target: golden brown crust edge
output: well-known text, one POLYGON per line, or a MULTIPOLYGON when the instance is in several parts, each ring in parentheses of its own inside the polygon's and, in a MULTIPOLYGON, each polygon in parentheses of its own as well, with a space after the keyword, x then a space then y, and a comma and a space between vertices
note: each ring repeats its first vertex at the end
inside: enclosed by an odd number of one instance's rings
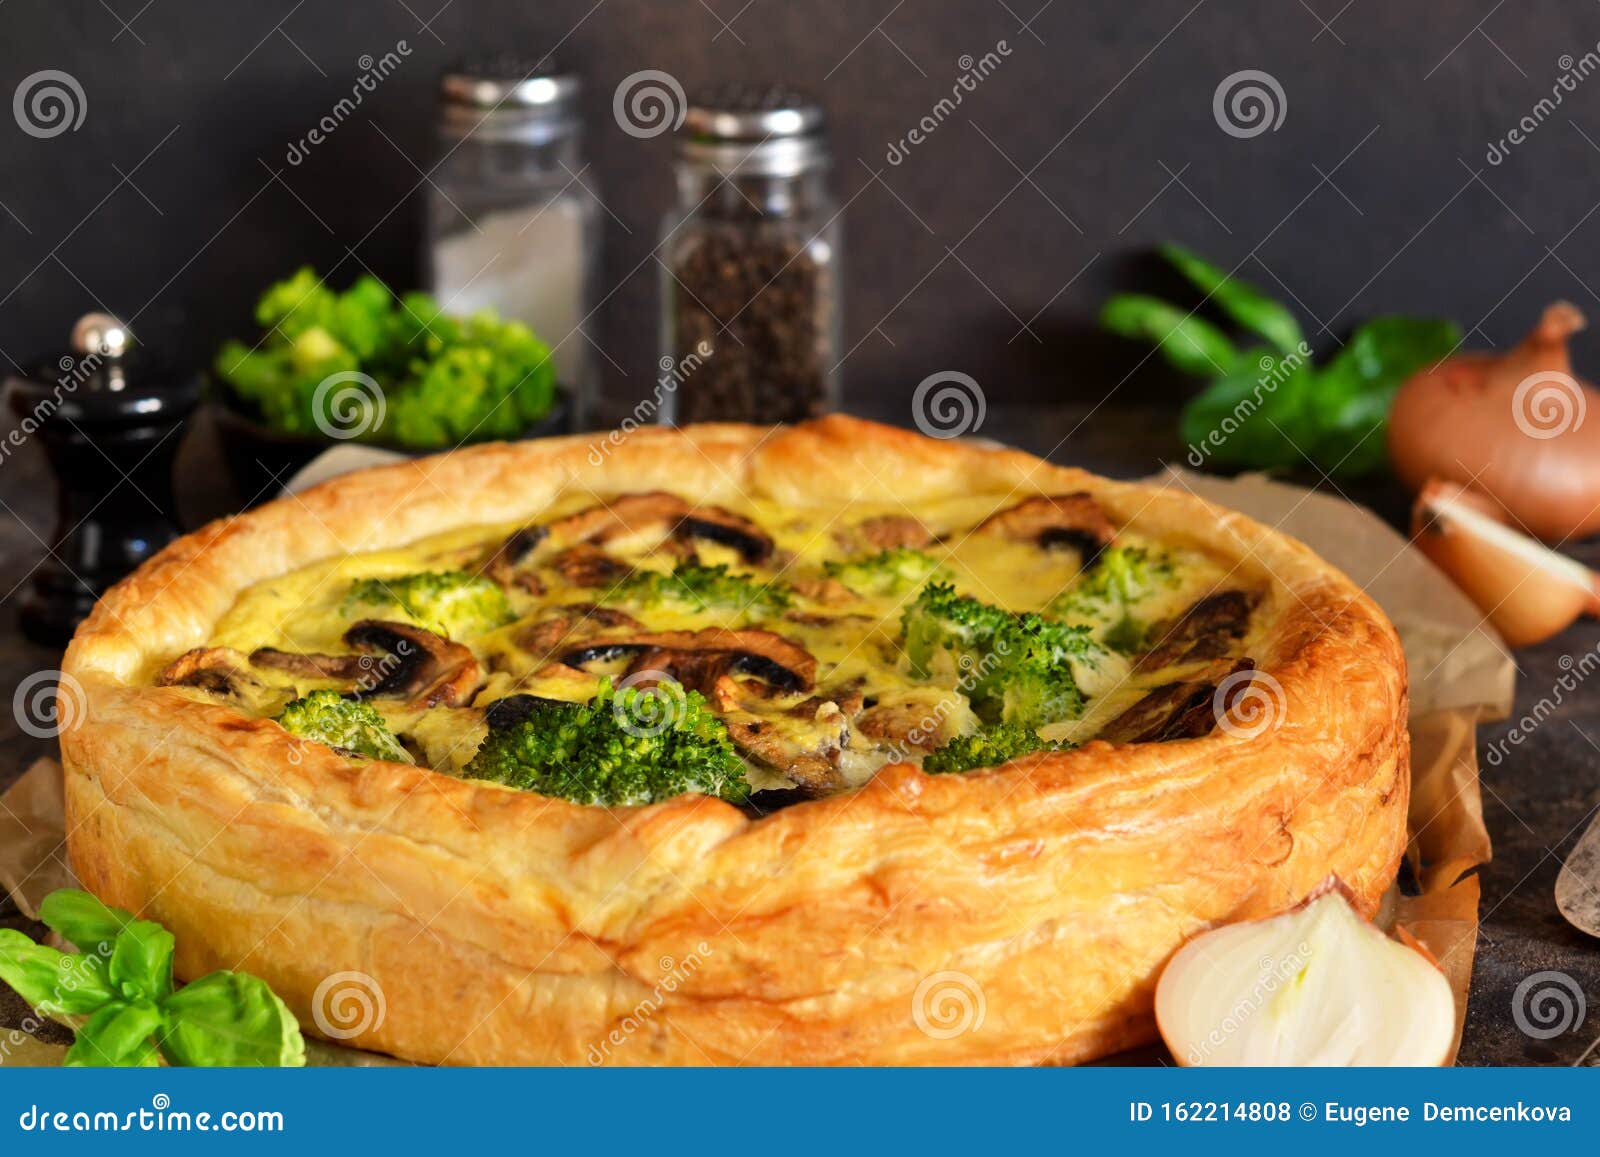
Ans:
POLYGON ((364 972, 382 993, 384 1017, 349 1042, 421 1061, 453 1063, 1064 1063, 1094 1058, 1153 1038, 1152 989, 1161 965, 1184 939, 1215 923, 1269 914, 1294 902, 1333 870, 1374 910, 1403 853, 1408 782, 1404 661, 1392 626, 1360 591, 1298 543, 1188 495, 1105 481, 1012 451, 990 451, 836 416, 786 430, 717 426, 482 447, 348 477, 182 539, 110 593, 76 637, 63 667, 86 691, 85 720, 64 735, 70 855, 86 887, 164 922, 178 934, 180 975, 236 966, 264 976, 312 1029, 316 988, 335 972, 364 972), (754 823, 723 802, 690 797, 613 813, 386 763, 348 763, 322 747, 291 747, 279 727, 136 682, 154 663, 202 642, 241 586, 334 554, 399 544, 454 525, 530 518, 562 492, 592 487, 606 494, 657 486, 717 498, 739 488, 800 505, 819 492, 906 502, 985 488, 1090 489, 1114 515, 1153 535, 1204 542, 1271 584, 1275 626, 1257 660, 1281 688, 1268 729, 1158 745, 1091 745, 986 772, 933 777, 895 766, 855 793, 796 806, 754 823))

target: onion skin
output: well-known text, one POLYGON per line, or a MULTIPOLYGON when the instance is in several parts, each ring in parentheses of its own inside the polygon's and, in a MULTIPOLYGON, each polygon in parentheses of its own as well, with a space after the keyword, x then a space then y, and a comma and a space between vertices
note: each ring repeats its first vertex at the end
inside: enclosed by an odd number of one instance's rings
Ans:
POLYGON ((1503 355, 1481 352, 1460 354, 1413 376, 1398 391, 1389 416, 1389 455, 1402 482, 1415 493, 1431 478, 1449 479, 1488 493, 1524 530, 1550 543, 1590 535, 1600 528, 1600 391, 1572 375, 1566 339, 1586 325, 1582 314, 1572 305, 1560 301, 1547 308, 1535 329, 1515 348, 1503 355))
POLYGON ((1521 647, 1539 643, 1561 632, 1582 614, 1600 611, 1600 577, 1508 526, 1504 514, 1490 499, 1452 483, 1435 479, 1426 484, 1413 509, 1412 529, 1415 542, 1424 554, 1452 579, 1482 611, 1509 647, 1521 647), (1474 514, 1493 521, 1521 542, 1513 549, 1505 541, 1487 537, 1470 516, 1474 514))

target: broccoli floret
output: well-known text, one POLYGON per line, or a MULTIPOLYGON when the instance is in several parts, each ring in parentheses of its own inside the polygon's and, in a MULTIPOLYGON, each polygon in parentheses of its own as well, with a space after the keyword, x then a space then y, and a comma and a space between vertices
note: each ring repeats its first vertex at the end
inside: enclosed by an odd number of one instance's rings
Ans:
POLYGON ((368 703, 345 698, 333 690, 316 690, 287 704, 276 720, 286 730, 297 737, 370 758, 410 763, 412 759, 376 709, 368 703))
POLYGON ((792 599, 790 590, 782 584, 761 582, 753 576, 731 573, 727 565, 706 566, 690 563, 677 565, 670 574, 645 570, 635 571, 609 591, 605 597, 609 600, 673 608, 696 613, 711 610, 743 612, 752 617, 770 616, 788 607, 792 599))
POLYGON ((594 699, 583 704, 534 699, 524 717, 507 727, 491 730, 462 774, 585 804, 608 806, 643 805, 693 791, 739 802, 749 793, 743 766, 724 724, 707 709, 702 695, 667 681, 650 688, 614 688, 604 679, 594 699))
POLYGON ((902 617, 906 653, 915 673, 922 678, 952 678, 969 699, 975 712, 987 722, 1003 721, 1033 727, 1053 720, 1078 717, 1085 701, 1071 667, 1074 661, 1093 666, 1100 651, 1087 628, 1051 621, 1032 613, 1013 613, 970 597, 957 595, 950 584, 929 583, 902 617))
POLYGON ((487 311, 464 318, 445 315, 431 295, 411 292, 398 299, 379 279, 364 275, 343 293, 332 290, 308 267, 267 289, 256 308, 256 319, 267 333, 255 343, 228 342, 214 361, 218 376, 274 430, 315 436, 339 415, 316 403, 317 388, 334 373, 358 372, 371 377, 383 394, 370 402, 370 417, 352 436, 433 449, 463 441, 515 437, 547 415, 555 399, 555 375, 550 348, 525 326, 487 311))
POLYGON ((493 630, 511 621, 515 616, 502 588, 487 577, 460 572, 425 572, 402 576, 359 580, 351 586, 344 603, 346 613, 358 611, 363 607, 388 613, 397 608, 417 624, 451 638, 461 638, 493 630))
POLYGON ((895 548, 840 561, 829 561, 824 564, 828 574, 859 594, 870 596, 891 597, 903 594, 922 585, 942 573, 942 567, 936 558, 924 552, 909 548, 895 548))
POLYGON ((1153 556, 1143 547, 1113 547, 1104 551, 1092 566, 1069 588, 1052 601, 1046 612, 1053 617, 1088 624, 1103 644, 1119 653, 1132 654, 1144 650, 1150 624, 1134 616, 1133 608, 1161 585, 1172 586, 1176 581, 1175 568, 1165 555, 1153 556))
POLYGON ((1042 751, 1068 750, 1071 744, 1042 740, 1033 729, 1009 723, 1000 723, 984 727, 971 734, 954 738, 925 757, 922 767, 929 774, 967 771, 971 769, 997 766, 1022 756, 1042 751))

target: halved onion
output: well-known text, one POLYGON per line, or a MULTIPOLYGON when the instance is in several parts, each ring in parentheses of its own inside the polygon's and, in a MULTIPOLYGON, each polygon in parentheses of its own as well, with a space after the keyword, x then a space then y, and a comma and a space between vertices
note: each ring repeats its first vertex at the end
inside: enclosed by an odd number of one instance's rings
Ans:
POLYGON ((1435 479, 1426 483, 1413 508, 1413 534, 1418 547, 1472 599, 1512 648, 1536 643, 1556 635, 1582 614, 1600 611, 1600 575, 1509 525, 1499 507, 1488 498, 1451 482, 1435 479))
POLYGON ((1187 1066, 1436 1066, 1447 1062, 1456 1031, 1452 988, 1436 963, 1419 948, 1392 940, 1355 910, 1346 886, 1332 877, 1300 905, 1278 916, 1219 928, 1196 936, 1171 959, 1159 981, 1154 1005, 1160 1033, 1178 1063, 1187 1066))

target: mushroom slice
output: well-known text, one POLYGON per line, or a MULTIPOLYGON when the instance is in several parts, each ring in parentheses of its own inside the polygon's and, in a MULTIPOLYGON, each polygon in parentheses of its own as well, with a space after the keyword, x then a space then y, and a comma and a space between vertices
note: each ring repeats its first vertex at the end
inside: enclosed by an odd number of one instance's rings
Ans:
POLYGON ((849 737, 849 723, 837 706, 830 703, 831 711, 819 710, 814 720, 805 722, 762 718, 728 718, 723 721, 735 746, 747 757, 774 770, 794 782, 801 791, 815 795, 842 787, 844 782, 836 762, 849 737))
POLYGON ((720 507, 707 506, 691 510, 680 519, 674 531, 676 537, 714 542, 734 550, 745 563, 755 565, 767 562, 773 555, 774 543, 755 523, 720 507))
POLYGON ((201 647, 185 652, 166 667, 155 678, 156 685, 190 687, 220 696, 237 698, 244 694, 267 691, 266 687, 249 669, 249 662, 243 654, 231 648, 201 647))
MULTIPOLYGON (((861 713, 865 701, 860 679, 835 688, 822 690, 781 710, 782 714, 795 719, 809 720, 815 718, 819 712, 836 709, 852 720, 861 713)), ((768 685, 723 674, 706 696, 715 709, 724 713, 750 709, 753 703, 760 710, 771 710, 764 705, 780 692, 768 685)))
POLYGON ((611 587, 630 574, 632 567, 598 547, 587 543, 580 543, 559 552, 551 558, 550 565, 571 585, 587 588, 611 587))
POLYGON ((837 707, 846 717, 852 719, 863 710, 864 698, 860 679, 838 688, 822 691, 788 708, 786 713, 797 718, 811 718, 830 704, 837 707))
POLYGON ((487 706, 484 715, 486 725, 492 731, 509 729, 525 721, 541 710, 552 707, 569 706, 565 701, 523 693, 518 693, 494 701, 487 706))
POLYGON ((590 603, 581 603, 560 607, 552 616, 537 621, 518 631, 514 640, 519 647, 540 659, 549 657, 566 647, 574 645, 587 636, 618 629, 644 629, 643 623, 623 611, 590 603))
POLYGON ((336 655, 288 652, 272 648, 260 648, 251 653, 249 660, 252 665, 285 672, 298 677, 346 682, 354 682, 370 674, 377 661, 372 655, 336 655))
POLYGON ((548 530, 541 526, 529 526, 514 532, 479 565, 478 571, 504 587, 516 586, 536 595, 542 593, 543 585, 533 573, 525 567, 548 535, 548 530))
POLYGON ((849 688, 834 697, 814 696, 778 712, 754 713, 744 709, 745 698, 735 679, 723 677, 712 699, 724 713, 723 721, 735 745, 746 758, 786 777, 807 795, 818 795, 847 785, 839 765, 851 735, 851 717, 860 707, 860 692, 849 688))
POLYGON ((1220 659, 1228 655, 1233 645, 1248 632, 1251 615, 1258 601, 1258 595, 1240 590, 1227 590, 1202 597, 1175 620, 1159 624, 1150 633, 1160 641, 1135 664, 1138 669, 1153 670, 1183 662, 1220 659))
POLYGON ((838 536, 846 547, 854 547, 860 544, 876 550, 923 547, 934 541, 935 535, 918 519, 908 515, 879 515, 868 518, 845 530, 838 536))
POLYGON ((709 628, 696 631, 641 632, 591 640, 559 656, 559 662, 578 669, 591 662, 627 655, 635 656, 629 668, 631 674, 660 670, 686 686, 710 695, 721 675, 740 674, 754 676, 785 692, 810 692, 815 681, 816 659, 801 646, 775 633, 757 629, 736 630, 709 628))
POLYGON ((765 563, 773 556, 774 541, 750 520, 718 506, 696 506, 664 490, 621 495, 545 524, 525 527, 512 534, 480 564, 479 571, 504 586, 517 585, 539 594, 539 580, 529 572, 542 552, 554 551, 553 563, 570 582, 580 586, 601 586, 623 577, 629 568, 600 549, 610 542, 655 532, 667 539, 685 543, 698 539, 720 543, 734 549, 747 564, 765 563))
POLYGON ((653 529, 669 530, 690 508, 684 500, 668 492, 651 491, 621 495, 609 501, 602 501, 547 524, 545 528, 556 543, 590 542, 603 543, 614 539, 643 534, 653 529))
POLYGON ((1060 495, 1037 495, 992 515, 975 527, 974 534, 990 534, 1032 543, 1045 548, 1068 547, 1081 553, 1084 567, 1089 566, 1114 539, 1116 531, 1099 504, 1086 491, 1060 495))
POLYGON ((918 751, 932 751, 944 742, 945 722, 943 714, 929 706, 927 702, 914 699, 899 699, 877 704, 863 712, 857 720, 857 729, 864 735, 879 742, 918 751))
MULTIPOLYGON (((860 603, 860 597, 847 586, 838 580, 830 577, 811 577, 801 576, 790 580, 789 585, 795 594, 806 601, 827 606, 836 606, 860 603)), ((785 616, 797 622, 804 622, 802 611, 785 616)))
POLYGON ((695 506, 668 492, 654 491, 619 496, 548 524, 549 536, 557 543, 582 542, 600 544, 657 530, 670 537, 713 541, 734 549, 746 563, 759 564, 770 558, 774 545, 772 539, 750 520, 717 506, 695 506))
POLYGON ((1202 673, 1202 678, 1165 684, 1151 691, 1104 727, 1096 738, 1116 743, 1160 742, 1203 737, 1211 732, 1250 688, 1254 678, 1232 679, 1233 675, 1254 670, 1254 662, 1247 658, 1232 664, 1218 664, 1202 673), (1219 688, 1225 688, 1221 702, 1217 702, 1219 688))
POLYGON ((476 660, 468 648, 428 631, 406 624, 364 619, 351 626, 342 637, 345 643, 357 649, 383 653, 367 678, 350 693, 358 698, 391 697, 407 699, 413 708, 468 705, 480 681, 481 672, 476 660))

